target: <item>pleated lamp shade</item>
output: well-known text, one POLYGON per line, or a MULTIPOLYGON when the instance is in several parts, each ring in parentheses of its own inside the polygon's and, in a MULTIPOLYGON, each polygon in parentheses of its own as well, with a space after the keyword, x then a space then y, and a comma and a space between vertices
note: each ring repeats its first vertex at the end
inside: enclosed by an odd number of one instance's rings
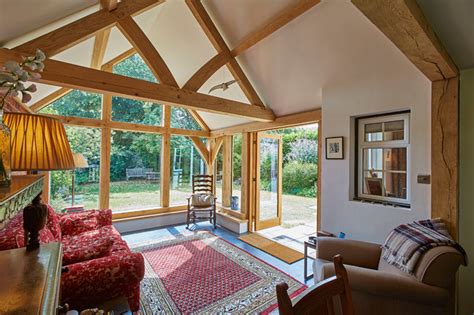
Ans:
POLYGON ((63 124, 58 120, 54 118, 34 114, 14 113, 6 113, 4 117, 5 124, 11 129, 11 169, 18 171, 40 170, 42 171, 74 169, 74 163, 73 157, 63 124))
POLYGON ((87 159, 85 158, 83 154, 79 153, 74 153, 73 156, 75 168, 86 168, 89 166, 88 163, 87 159))

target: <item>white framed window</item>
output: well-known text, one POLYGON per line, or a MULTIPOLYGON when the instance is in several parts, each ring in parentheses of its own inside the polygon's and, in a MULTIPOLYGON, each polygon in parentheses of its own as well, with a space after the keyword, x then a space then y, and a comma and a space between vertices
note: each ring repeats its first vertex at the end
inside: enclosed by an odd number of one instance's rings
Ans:
POLYGON ((357 199, 376 201, 410 206, 410 132, 409 127, 410 117, 410 113, 406 112, 397 114, 385 115, 357 119, 358 134, 357 155, 357 173, 356 191, 357 199))

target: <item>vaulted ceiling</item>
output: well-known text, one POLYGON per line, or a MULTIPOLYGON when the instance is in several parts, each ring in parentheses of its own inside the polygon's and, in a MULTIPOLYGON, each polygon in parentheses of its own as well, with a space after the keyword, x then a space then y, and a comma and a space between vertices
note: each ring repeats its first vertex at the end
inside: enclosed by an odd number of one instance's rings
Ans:
MULTIPOLYGON (((321 107, 323 89, 332 83, 347 80, 355 80, 362 73, 372 69, 379 71, 392 62, 404 62, 409 66, 413 67, 409 60, 348 0, 325 0, 313 7, 238 56, 237 60, 262 102, 278 116, 310 110, 321 107)), ((184 0, 170 0, 138 15, 134 19, 162 57, 181 88, 198 70, 218 53, 184 0)), ((0 45, 9 49, 99 10, 98 0, 71 0, 67 1, 43 0, 39 6, 36 0, 0 0, 2 10, 0 14, 0 45), (18 14, 22 10, 29 14, 18 14)), ((203 0, 204 6, 228 47, 232 50, 248 36, 277 16, 281 12, 297 2, 292 0, 203 0)), ((94 38, 90 38, 56 55, 52 59, 89 67, 93 53, 94 38)), ((113 27, 105 51, 104 62, 109 61, 133 47, 118 28, 113 27)), ((212 130, 248 122, 249 119, 199 111, 199 114, 212 130)), ((207 94, 211 86, 233 79, 232 75, 227 66, 223 66, 206 81, 198 91, 207 94)), ((239 85, 235 84, 225 91, 215 91, 212 95, 246 103, 250 103, 239 85)), ((41 84, 31 103, 35 102, 60 88, 41 84)), ((423 8, 430 7, 423 3, 423 8)))

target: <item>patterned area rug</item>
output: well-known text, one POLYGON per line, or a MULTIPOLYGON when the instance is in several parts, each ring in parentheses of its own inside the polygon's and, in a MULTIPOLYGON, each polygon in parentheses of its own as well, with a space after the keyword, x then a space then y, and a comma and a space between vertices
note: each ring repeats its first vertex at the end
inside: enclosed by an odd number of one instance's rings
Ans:
POLYGON ((211 233, 202 232, 197 234, 183 236, 133 248, 132 250, 143 254, 145 261, 145 277, 141 283, 141 312, 146 315, 169 314, 267 314, 276 309, 277 305, 275 286, 281 282, 286 282, 289 286, 290 296, 295 297, 307 287, 284 273, 211 233))

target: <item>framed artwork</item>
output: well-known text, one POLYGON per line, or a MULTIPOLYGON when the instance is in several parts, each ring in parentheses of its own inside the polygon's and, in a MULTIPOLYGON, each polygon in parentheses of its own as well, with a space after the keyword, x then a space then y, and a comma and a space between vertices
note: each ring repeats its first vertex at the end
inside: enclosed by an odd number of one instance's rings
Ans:
POLYGON ((344 142, 343 137, 327 137, 326 140, 326 159, 344 159, 344 142))

